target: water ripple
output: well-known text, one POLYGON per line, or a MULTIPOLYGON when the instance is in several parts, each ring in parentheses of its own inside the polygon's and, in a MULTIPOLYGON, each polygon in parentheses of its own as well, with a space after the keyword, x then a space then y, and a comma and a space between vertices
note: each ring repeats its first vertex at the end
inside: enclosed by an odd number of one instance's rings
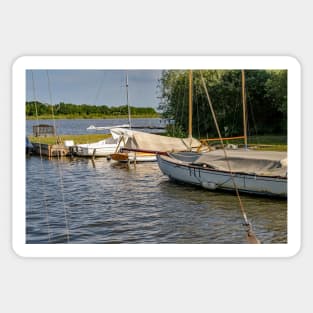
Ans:
MULTIPOLYGON (((93 162, 89 159, 81 159, 43 160, 42 165, 39 157, 31 157, 26 160, 26 227, 27 243, 67 243, 69 233, 70 243, 203 243, 207 244, 230 243, 245 243, 241 213, 235 195, 207 191, 190 186, 174 184, 162 175, 156 163, 137 164, 136 168, 99 158, 93 162)), ((287 243, 287 201, 244 196, 242 198, 249 218, 252 222, 259 239, 265 243, 287 243)))

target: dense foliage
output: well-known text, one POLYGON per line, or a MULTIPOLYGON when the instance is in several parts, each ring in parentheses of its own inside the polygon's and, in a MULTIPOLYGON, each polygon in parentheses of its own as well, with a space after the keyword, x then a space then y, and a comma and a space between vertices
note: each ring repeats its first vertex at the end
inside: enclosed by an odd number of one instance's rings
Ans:
MULTIPOLYGON (((71 118, 89 118, 109 116, 115 116, 128 115, 128 109, 127 105, 120 106, 114 107, 109 107, 105 105, 100 106, 92 105, 77 105, 69 103, 64 103, 62 102, 56 105, 50 105, 39 102, 32 101, 30 102, 26 102, 26 117, 33 117, 50 116, 50 118, 54 117, 63 116, 71 118)), ((150 116, 156 116, 157 114, 154 108, 148 107, 131 107, 131 114, 135 116, 137 115, 150 116)))
MULTIPOLYGON (((248 135, 275 134, 286 135, 287 131, 287 70, 245 70, 248 135)), ((223 136, 237 136, 243 135, 242 84, 242 79, 241 70, 206 70, 202 72, 216 115, 223 136)), ((173 134, 180 135, 186 135, 188 126, 188 97, 189 93, 188 88, 189 80, 188 75, 189 71, 170 70, 163 72, 159 85, 161 102, 158 109, 162 112, 163 116, 175 121, 174 130, 173 134)), ((200 71, 193 71, 193 133, 195 137, 216 137, 217 133, 213 121, 208 104, 208 100, 205 94, 200 74, 200 71)))

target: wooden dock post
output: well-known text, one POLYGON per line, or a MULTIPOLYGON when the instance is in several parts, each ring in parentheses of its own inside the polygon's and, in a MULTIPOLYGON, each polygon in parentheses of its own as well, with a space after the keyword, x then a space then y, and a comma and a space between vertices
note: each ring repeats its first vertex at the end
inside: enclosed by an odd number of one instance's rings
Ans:
POLYGON ((37 143, 32 143, 33 145, 33 153, 37 155, 40 155, 48 157, 48 158, 55 157, 69 156, 70 154, 70 149, 66 147, 62 144, 63 145, 53 145, 37 143))

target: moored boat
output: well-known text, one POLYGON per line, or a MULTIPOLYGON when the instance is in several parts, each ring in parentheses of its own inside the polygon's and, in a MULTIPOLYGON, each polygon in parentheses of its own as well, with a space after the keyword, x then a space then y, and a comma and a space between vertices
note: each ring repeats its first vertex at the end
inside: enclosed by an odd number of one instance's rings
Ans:
POLYGON ((191 152, 187 153, 171 153, 166 156, 162 155, 158 155, 158 163, 161 171, 171 179, 180 182, 199 186, 209 190, 218 190, 235 191, 236 187, 239 192, 261 195, 283 197, 287 197, 287 154, 283 152, 261 151, 249 151, 244 150, 238 151, 228 151, 226 160, 222 150, 218 150, 207 153, 195 153, 191 152))
MULTIPOLYGON (((247 139, 247 127, 245 93, 245 79, 244 70, 242 70, 242 83, 243 115, 244 129, 245 149, 239 150, 226 150, 216 117, 202 73, 200 72, 203 85, 206 94, 213 119, 219 138, 222 149, 208 152, 209 153, 170 153, 166 155, 158 155, 158 163, 161 171, 171 179, 181 182, 200 186, 206 189, 213 190, 220 190, 235 191, 239 199, 239 192, 282 197, 287 197, 287 152, 257 151, 248 150, 247 139)), ((192 72, 190 69, 189 82, 189 135, 191 138, 192 132, 192 72)))
POLYGON ((75 154, 75 155, 80 156, 88 157, 95 156, 100 157, 104 156, 108 156, 114 153, 116 150, 118 146, 119 139, 117 138, 111 137, 107 139, 106 139, 96 142, 88 144, 79 144, 75 146, 73 150, 75 154))
POLYGON ((112 159, 119 162, 155 162, 157 159, 156 154, 139 152, 116 152, 118 153, 113 153, 111 156, 112 159))
POLYGON ((156 155, 162 152, 170 152, 189 151, 193 149, 197 149, 201 145, 199 141, 193 138, 180 138, 170 137, 159 135, 136 131, 125 129, 121 129, 117 128, 110 131, 120 136, 120 142, 125 144, 122 148, 117 150, 111 157, 113 160, 121 162, 131 162, 135 161, 140 162, 149 161, 149 162, 157 160, 156 155))

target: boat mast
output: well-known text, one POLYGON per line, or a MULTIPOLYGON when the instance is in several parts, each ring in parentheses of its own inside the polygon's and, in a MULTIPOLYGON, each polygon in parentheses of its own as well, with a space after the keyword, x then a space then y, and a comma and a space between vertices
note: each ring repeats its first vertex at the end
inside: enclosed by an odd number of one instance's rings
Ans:
POLYGON ((189 129, 188 134, 190 139, 192 136, 192 70, 189 70, 189 129))
POLYGON ((248 146, 247 143, 247 112, 246 102, 245 85, 245 74, 244 70, 241 71, 242 75, 242 95, 243 113, 243 119, 244 137, 244 146, 246 150, 248 146))
POLYGON ((129 103, 128 88, 128 74, 126 71, 126 96, 128 111, 128 117, 129 129, 131 129, 131 112, 129 103))

